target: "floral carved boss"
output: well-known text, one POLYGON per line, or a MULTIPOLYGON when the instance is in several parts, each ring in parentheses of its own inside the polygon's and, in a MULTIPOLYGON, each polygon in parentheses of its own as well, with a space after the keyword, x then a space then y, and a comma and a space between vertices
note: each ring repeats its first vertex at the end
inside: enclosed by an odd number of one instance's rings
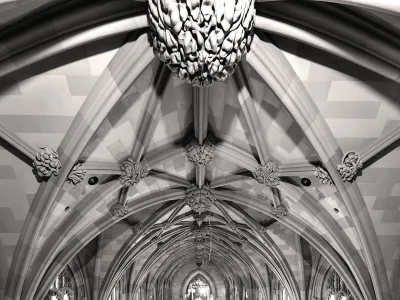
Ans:
POLYGON ((36 154, 35 161, 34 159, 33 165, 36 169, 38 175, 42 177, 46 177, 48 178, 52 176, 53 175, 57 176, 60 168, 61 168, 61 165, 57 151, 54 150, 47 147, 40 147, 36 154))
POLYGON ((185 203, 196 213, 200 214, 210 209, 212 204, 216 201, 216 197, 213 194, 209 186, 205 185, 200 189, 194 184, 193 184, 187 189, 186 194, 185 203))
POLYGON ((248 51, 252 40, 255 11, 254 0, 149 0, 149 19, 154 50, 157 56, 168 65, 174 75, 194 85, 209 85, 214 82, 224 80, 233 73, 238 63, 248 51))
POLYGON ((350 152, 345 153, 342 159, 342 164, 338 165, 337 169, 343 180, 344 181, 352 182, 357 176, 357 174, 361 171, 362 165, 361 158, 359 154, 353 151, 348 151, 350 152))
POLYGON ((268 161, 265 165, 260 165, 257 169, 252 172, 254 178, 260 183, 271 187, 275 187, 279 185, 280 181, 278 169, 278 165, 276 162, 272 161, 268 161))
POLYGON ((200 145, 197 139, 193 137, 186 146, 187 154, 189 161, 193 163, 197 166, 201 165, 204 166, 212 163, 215 153, 215 138, 210 134, 209 134, 203 144, 204 145, 200 145))
POLYGON ((140 180, 148 175, 150 169, 146 161, 139 162, 135 162, 132 158, 128 158, 122 163, 121 168, 121 175, 119 179, 122 185, 126 187, 132 186, 138 183, 139 183, 140 180))

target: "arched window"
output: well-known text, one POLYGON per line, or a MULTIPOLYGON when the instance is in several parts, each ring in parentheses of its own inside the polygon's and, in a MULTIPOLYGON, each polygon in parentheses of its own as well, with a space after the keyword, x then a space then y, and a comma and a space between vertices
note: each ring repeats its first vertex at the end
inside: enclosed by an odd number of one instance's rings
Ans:
POLYGON ((75 296, 75 289, 76 285, 71 271, 68 267, 62 271, 57 277, 52 284, 44 300, 74 300, 75 296))
POLYGON ((208 282, 203 276, 199 275, 200 276, 195 276, 189 284, 187 288, 186 295, 186 299, 189 300, 211 300, 211 288, 208 282))
POLYGON ((325 300, 354 300, 354 299, 343 280, 341 278, 335 270, 333 270, 331 274, 328 278, 327 287, 325 293, 325 300))

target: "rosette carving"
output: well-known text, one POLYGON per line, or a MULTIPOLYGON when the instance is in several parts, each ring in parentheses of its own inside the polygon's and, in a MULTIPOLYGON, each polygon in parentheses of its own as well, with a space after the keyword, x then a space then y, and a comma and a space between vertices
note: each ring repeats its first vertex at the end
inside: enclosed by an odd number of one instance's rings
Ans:
POLYGON ((274 187, 275 187, 280 184, 280 181, 278 169, 278 165, 276 162, 272 161, 268 161, 265 165, 260 165, 259 168, 252 172, 253 176, 258 182, 267 186, 274 187))
POLYGON ((215 153, 215 138, 209 133, 206 139, 202 145, 200 145, 197 139, 193 137, 186 146, 188 160, 197 166, 204 166, 212 163, 215 153))
POLYGON ((111 214, 113 217, 117 217, 121 218, 127 215, 128 213, 126 206, 124 206, 120 204, 114 204, 110 209, 111 214))
POLYGON ((179 78, 188 82, 193 85, 209 85, 215 82, 224 80, 233 73, 237 65, 249 50, 253 35, 254 16, 255 16, 254 0, 192 0, 188 1, 172 0, 149 0, 149 20, 151 31, 151 37, 155 53, 171 70, 173 74, 179 78))
POLYGON ((186 194, 185 203, 195 212, 200 214, 210 209, 212 204, 215 202, 216 198, 213 194, 210 187, 208 185, 204 185, 200 190, 195 184, 192 184, 187 190, 186 194))
POLYGON ((79 184, 80 182, 86 178, 86 174, 87 172, 83 165, 80 163, 79 163, 75 165, 68 176, 67 181, 69 183, 75 185, 79 184))
POLYGON ((321 167, 317 167, 315 174, 321 185, 322 184, 329 185, 333 185, 333 182, 329 174, 325 169, 321 167))
POLYGON ((149 174, 149 168, 148 164, 144 161, 140 162, 135 162, 132 158, 128 158, 122 163, 121 168, 121 174, 119 179, 121 183, 124 187, 132 186, 140 182, 141 179, 145 177, 149 174))
POLYGON ((343 180, 344 181, 352 182, 356 177, 359 172, 361 171, 362 165, 361 159, 359 154, 353 151, 348 151, 350 152, 345 153, 342 159, 342 164, 338 165, 337 169, 343 180))
POLYGON ((272 214, 277 218, 281 218, 287 215, 288 211, 285 205, 283 204, 282 204, 278 205, 279 206, 273 208, 272 214))
POLYGON ((46 177, 48 178, 52 176, 53 175, 57 176, 60 168, 61 168, 61 165, 57 151, 54 150, 47 147, 40 147, 36 154, 35 161, 33 162, 33 166, 34 166, 38 175, 42 177, 46 177))

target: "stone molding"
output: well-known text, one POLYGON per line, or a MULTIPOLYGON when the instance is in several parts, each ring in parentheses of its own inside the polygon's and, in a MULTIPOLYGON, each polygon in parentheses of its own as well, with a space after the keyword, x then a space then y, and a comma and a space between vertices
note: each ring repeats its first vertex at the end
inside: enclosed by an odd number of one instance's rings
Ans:
POLYGON ((231 220, 226 224, 227 227, 235 231, 237 230, 237 225, 235 221, 231 220))
POLYGON ((170 229, 173 224, 172 220, 168 220, 170 221, 167 221, 165 225, 163 226, 162 230, 165 231, 169 229, 170 229))
POLYGON ((268 161, 265 165, 260 165, 257 169, 252 172, 254 178, 260 183, 270 187, 275 187, 279 185, 280 181, 278 169, 278 165, 276 162, 272 161, 268 161))

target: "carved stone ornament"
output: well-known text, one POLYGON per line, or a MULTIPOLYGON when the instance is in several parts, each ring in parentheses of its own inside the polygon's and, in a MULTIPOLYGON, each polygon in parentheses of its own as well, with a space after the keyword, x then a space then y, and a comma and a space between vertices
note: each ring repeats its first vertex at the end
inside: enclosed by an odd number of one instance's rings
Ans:
POLYGON ((111 214, 113 217, 117 217, 121 218, 127 215, 128 213, 126 206, 124 206, 120 204, 114 204, 110 209, 111 214))
POLYGON ((140 223, 138 223, 134 225, 133 229, 133 233, 136 235, 141 234, 143 231, 143 225, 140 223))
POLYGON ((197 249, 204 249, 205 247, 205 239, 203 238, 197 239, 197 237, 194 241, 195 245, 197 249))
POLYGON ((330 186, 334 185, 332 180, 329 174, 325 169, 321 167, 317 167, 315 174, 320 183, 321 184, 330 185, 330 186))
POLYGON ((283 204, 282 204, 278 205, 279 206, 273 208, 273 212, 271 213, 277 218, 281 218, 287 215, 288 211, 285 205, 283 204))
POLYGON ((267 232, 267 228, 263 225, 262 224, 258 224, 257 227, 257 228, 259 232, 259 233, 263 234, 267 232))
POLYGON ((202 226, 195 225, 191 227, 191 232, 195 237, 195 239, 204 239, 208 232, 209 232, 209 228, 210 227, 202 226))
POLYGON ((255 12, 254 4, 255 0, 188 0, 184 1, 178 0, 149 0, 149 20, 151 31, 151 37, 155 53, 171 70, 175 76, 196 86, 201 85, 209 85, 215 82, 224 80, 233 73, 237 65, 249 50, 252 41, 255 12))
POLYGON ((34 166, 38 175, 42 177, 46 177, 48 178, 52 176, 53 175, 57 176, 60 168, 61 168, 61 164, 59 158, 58 153, 54 150, 47 147, 40 147, 36 154, 35 161, 33 162, 33 166, 34 166))
POLYGON ((79 163, 75 165, 68 176, 67 181, 69 183, 75 185, 79 184, 80 182, 86 178, 86 174, 87 172, 83 165, 80 163, 79 163))
POLYGON ((272 161, 268 161, 265 165, 260 165, 259 168, 252 172, 253 176, 258 182, 267 186, 274 187, 278 186, 280 183, 280 181, 278 169, 278 165, 276 162, 272 161))
POLYGON ((193 217, 196 222, 200 222, 204 221, 206 217, 206 213, 202 212, 204 213, 193 213, 193 217))
POLYGON ((149 173, 149 166, 146 161, 139 162, 135 162, 132 158, 128 158, 122 163, 121 168, 121 175, 119 179, 121 183, 124 187, 132 186, 138 183, 142 178, 146 177, 149 173))
POLYGON ((209 210, 210 209, 212 204, 215 202, 216 198, 213 194, 210 187, 207 185, 202 185, 204 186, 200 189, 194 184, 192 184, 187 190, 186 195, 185 202, 194 212, 198 213, 202 213, 209 210))
POLYGON ((362 163, 359 154, 353 151, 348 151, 350 152, 345 153, 342 159, 342 164, 338 165, 337 169, 343 180, 343 181, 347 181, 352 182, 356 177, 358 173, 361 169, 362 167, 362 163))
POLYGON ((215 138, 209 133, 206 139, 203 144, 204 145, 199 145, 198 141, 194 136, 186 146, 188 160, 197 166, 204 166, 209 164, 213 161, 215 153, 215 138))

